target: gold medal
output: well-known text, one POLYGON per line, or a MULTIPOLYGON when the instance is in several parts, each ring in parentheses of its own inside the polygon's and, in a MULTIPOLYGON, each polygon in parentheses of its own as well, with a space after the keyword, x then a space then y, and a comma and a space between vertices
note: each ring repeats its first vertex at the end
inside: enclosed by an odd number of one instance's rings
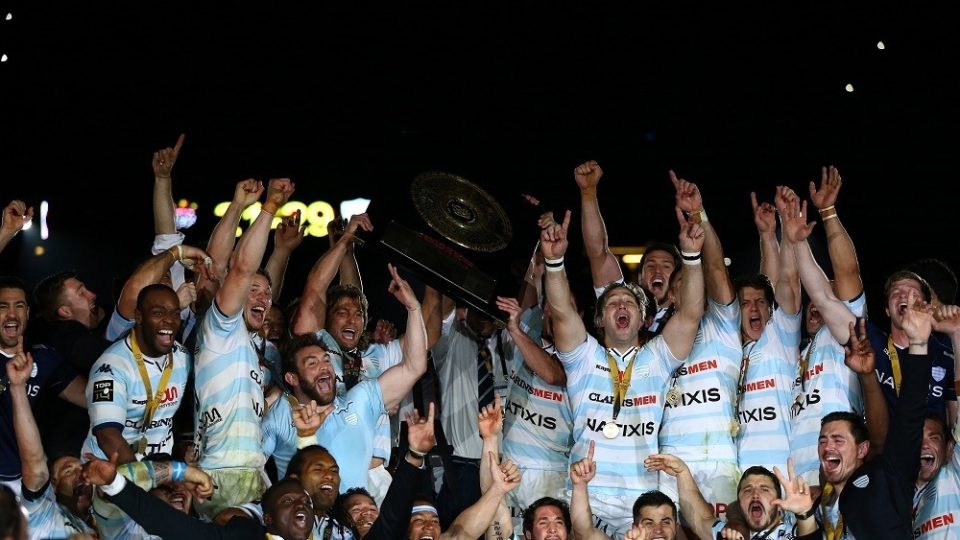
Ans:
POLYGON ((146 450, 148 441, 147 440, 146 436, 142 436, 138 442, 138 449, 137 453, 138 453, 143 456, 144 455, 146 450))
POLYGON ((730 430, 731 436, 735 438, 738 434, 740 429, 740 424, 738 420, 736 419, 732 419, 730 425, 730 430))
POLYGON ((666 393, 666 400, 668 404, 672 407, 676 407, 681 404, 682 397, 682 393, 676 386, 672 386, 666 393))
POLYGON ((602 430, 604 436, 609 439, 614 439, 619 435, 620 429, 616 422, 611 418, 604 426, 602 430))

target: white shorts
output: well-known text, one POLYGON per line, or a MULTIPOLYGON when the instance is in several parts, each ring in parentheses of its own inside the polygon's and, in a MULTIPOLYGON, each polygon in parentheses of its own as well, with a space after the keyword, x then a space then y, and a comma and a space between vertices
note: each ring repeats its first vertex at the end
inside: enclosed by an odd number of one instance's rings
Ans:
MULTIPOLYGON (((737 464, 709 461, 700 462, 688 462, 687 464, 703 497, 713 507, 714 517, 725 518, 727 505, 738 498, 736 489, 741 475, 737 464)), ((659 475, 660 490, 669 496, 679 507, 677 483, 676 478, 662 472, 659 475)))
POLYGON ((383 464, 376 467, 368 469, 368 474, 367 487, 368 491, 375 500, 378 508, 380 507, 392 481, 392 477, 383 464))
POLYGON ((513 518, 514 530, 519 538, 523 536, 522 525, 524 510, 531 504, 542 497, 552 497, 564 501, 569 501, 565 491, 568 475, 567 471, 548 471, 533 469, 521 469, 522 477, 520 485, 508 493, 506 503, 513 518))

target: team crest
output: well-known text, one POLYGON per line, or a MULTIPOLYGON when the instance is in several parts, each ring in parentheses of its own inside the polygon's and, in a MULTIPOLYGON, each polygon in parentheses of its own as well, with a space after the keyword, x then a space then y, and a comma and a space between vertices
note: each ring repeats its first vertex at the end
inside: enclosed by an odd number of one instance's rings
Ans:
POLYGON ((37 362, 33 362, 30 378, 35 378, 38 374, 38 366, 37 362))
POLYGON ((940 382, 945 378, 946 372, 945 368, 938 366, 934 366, 931 371, 931 375, 932 375, 935 381, 940 382))
POLYGON ((345 416, 344 420, 349 424, 354 426, 358 424, 359 419, 356 413, 350 413, 345 416))
POLYGON ((862 475, 853 481, 853 485, 859 488, 864 488, 868 486, 870 482, 868 475, 862 475))

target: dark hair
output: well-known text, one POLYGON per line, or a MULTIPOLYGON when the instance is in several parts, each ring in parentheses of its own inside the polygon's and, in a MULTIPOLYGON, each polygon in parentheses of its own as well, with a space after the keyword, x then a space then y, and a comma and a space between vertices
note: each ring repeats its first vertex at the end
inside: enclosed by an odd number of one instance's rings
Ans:
MULTIPOLYGON (((318 445, 311 445, 300 449, 292 456, 287 466, 285 479, 289 478, 293 475, 301 476, 306 454, 313 452, 323 452, 333 456, 325 447, 318 445)), ((336 457, 332 459, 336 462, 336 457)))
POLYGON ((655 242, 648 245, 645 249, 640 261, 639 266, 641 273, 649 254, 656 251, 660 251, 668 253, 673 259, 675 268, 681 267, 682 263, 681 255, 677 247, 672 244, 661 242, 655 242))
POLYGON ((925 302, 931 301, 931 290, 929 285, 924 278, 913 272, 906 270, 901 270, 895 272, 889 276, 884 285, 883 294, 884 301, 889 300, 890 292, 894 283, 903 280, 913 280, 918 282, 925 302))
POLYGON ((168 291, 176 295, 176 291, 174 289, 167 285, 159 283, 149 284, 141 289, 137 296, 136 307, 138 310, 142 310, 147 295, 155 291, 168 291))
POLYGON ((351 487, 344 492, 338 495, 336 505, 342 506, 348 498, 354 495, 361 495, 367 497, 375 502, 376 502, 375 498, 371 495, 367 489, 362 487, 351 487))
POLYGON ((755 475, 764 476, 771 479, 775 487, 778 498, 782 497, 782 488, 778 478, 768 469, 762 466, 752 466, 744 471, 737 486, 737 494, 738 496, 743 483, 748 476, 755 475))
POLYGON ((946 444, 957 442, 953 438, 952 430, 948 428, 945 418, 941 414, 932 411, 928 411, 924 420, 930 420, 935 422, 941 429, 944 435, 944 440, 946 444))
POLYGON ((954 304, 958 287, 958 279, 954 273, 946 263, 934 258, 925 258, 912 263, 905 269, 915 273, 925 279, 940 301, 945 304, 954 304))
POLYGON ((23 291, 25 298, 29 296, 26 284, 19 277, 11 275, 0 275, 0 289, 17 289, 23 291))
POLYGON ((765 298, 772 311, 775 303, 775 298, 774 289, 769 279, 765 274, 757 274, 747 275, 738 277, 734 282, 734 286, 738 296, 743 288, 748 287, 763 291, 765 298))
POLYGON ((265 491, 261 499, 263 514, 268 514, 275 508, 277 496, 281 489, 282 489, 295 484, 301 491, 304 491, 300 482, 297 478, 290 478, 289 476, 275 483, 265 491))
POLYGON ((599 335, 603 336, 602 320, 604 307, 609 296, 617 289, 624 289, 633 295, 636 302, 640 310, 640 316, 641 322, 645 325, 647 314, 650 313, 649 306, 647 300, 648 298, 646 290, 638 285, 627 282, 614 282, 606 286, 606 287, 597 299, 595 307, 594 324, 599 335))
POLYGON ((53 474, 54 468, 54 464, 59 460, 65 458, 74 458, 79 460, 80 458, 79 454, 76 452, 68 450, 62 450, 52 455, 47 457, 47 467, 52 481, 53 474))
POLYGON ((671 508, 674 521, 678 518, 676 505, 671 498, 658 490, 651 490, 640 495, 636 500, 633 506, 633 514, 634 524, 639 524, 639 516, 642 508, 651 506, 656 507, 665 505, 671 508))
POLYGON ((315 346, 319 347, 325 351, 329 352, 329 349, 323 341, 314 333, 308 333, 294 336, 286 342, 283 348, 281 364, 283 374, 292 373, 297 374, 296 353, 302 349, 308 347, 315 346))
POLYGON ((77 274, 71 270, 66 270, 44 278, 35 288, 34 292, 35 304, 39 314, 44 319, 51 322, 59 319, 57 312, 61 304, 61 297, 64 288, 64 284, 68 279, 75 278, 77 274))
POLYGON ((0 484, 0 537, 10 536, 15 539, 21 538, 22 528, 26 521, 23 517, 17 498, 13 491, 5 485, 0 484))
POLYGON ((523 512, 522 528, 524 533, 533 530, 535 513, 537 509, 547 506, 552 506, 559 509, 564 521, 564 524, 568 533, 572 532, 572 524, 569 506, 566 502, 552 497, 542 497, 529 505, 523 512))
POLYGON ((850 426, 851 432, 856 443, 859 444, 865 441, 869 440, 869 432, 861 416, 853 412, 845 411, 835 411, 824 416, 821 421, 821 427, 831 422, 840 421, 846 421, 850 426))

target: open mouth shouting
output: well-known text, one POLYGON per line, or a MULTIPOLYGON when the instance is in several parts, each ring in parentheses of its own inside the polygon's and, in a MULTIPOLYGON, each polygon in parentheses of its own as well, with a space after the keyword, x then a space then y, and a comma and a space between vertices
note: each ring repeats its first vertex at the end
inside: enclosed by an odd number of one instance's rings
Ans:
POLYGON ((319 395, 327 395, 333 391, 335 380, 332 373, 328 371, 325 371, 316 378, 314 382, 314 387, 319 395))
POLYGON ((650 285, 650 289, 653 294, 659 299, 665 290, 666 282, 662 277, 656 277, 651 280, 650 285))
POLYGON ((823 459, 823 468, 825 473, 828 477, 832 477, 839 473, 842 464, 842 460, 839 454, 833 453, 825 453, 823 459))
POLYGON ((160 329, 157 333, 157 340, 158 344, 162 350, 168 350, 172 348, 174 343, 174 334, 172 330, 168 329, 160 329))
POLYGON ((616 328, 621 330, 629 327, 631 321, 629 312, 625 309, 621 309, 617 311, 615 319, 615 324, 616 328))
POLYGON ((294 513, 293 525, 298 529, 305 530, 312 529, 311 516, 306 510, 302 509, 294 513))
POLYGON ((763 519, 766 512, 762 504, 758 501, 755 501, 750 504, 748 511, 748 514, 752 522, 757 523, 761 523, 763 519))
POLYGON ((256 304, 250 307, 250 311, 251 319, 255 322, 260 326, 262 326, 265 316, 267 307, 262 304, 256 304))
POLYGON ((749 317, 748 322, 750 329, 754 331, 761 331, 763 327, 763 322, 761 316, 758 314, 754 314, 749 317))
POLYGON ((182 512, 188 512, 185 504, 186 499, 183 493, 179 492, 175 492, 170 496, 169 501, 170 506, 182 512))
POLYGON ((359 338, 359 333, 358 329, 352 326, 344 326, 338 334, 340 345, 346 348, 351 349, 355 347, 359 338))

